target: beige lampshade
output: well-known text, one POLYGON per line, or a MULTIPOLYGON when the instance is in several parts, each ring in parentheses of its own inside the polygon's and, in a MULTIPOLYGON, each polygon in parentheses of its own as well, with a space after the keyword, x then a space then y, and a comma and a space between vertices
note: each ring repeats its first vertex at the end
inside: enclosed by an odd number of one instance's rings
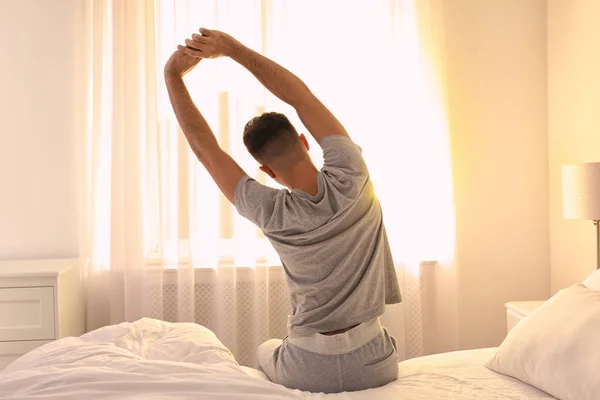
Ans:
POLYGON ((586 163, 572 165, 566 165, 562 167, 563 217, 566 219, 575 219, 600 220, 600 162, 586 163))

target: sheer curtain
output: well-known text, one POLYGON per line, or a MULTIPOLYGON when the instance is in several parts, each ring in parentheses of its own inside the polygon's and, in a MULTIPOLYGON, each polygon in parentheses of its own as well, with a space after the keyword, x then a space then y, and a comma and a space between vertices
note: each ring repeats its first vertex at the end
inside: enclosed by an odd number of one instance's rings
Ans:
MULTIPOLYGON (((172 321, 192 321, 209 327, 233 352, 241 364, 254 365, 254 349, 267 338, 285 336, 289 305, 284 275, 277 256, 259 230, 238 215, 192 155, 172 113, 162 76, 162 67, 177 45, 201 26, 223 30, 297 73, 345 125, 354 140, 362 146, 384 211, 384 217, 403 285, 405 303, 390 308, 383 319, 401 343, 401 352, 406 358, 455 346, 455 300, 452 259, 454 233, 450 161, 444 107, 441 18, 433 1, 331 1, 109 0, 87 0, 81 71, 85 94, 82 112, 85 118, 79 143, 80 254, 89 260, 86 272, 88 329, 148 317, 172 321)), ((205 60, 186 78, 190 91, 221 143, 250 175, 272 186, 246 151, 240 138, 245 123, 251 117, 268 109, 286 113, 301 132, 306 131, 290 108, 265 91, 249 73, 229 59, 205 60)), ((311 153, 318 166, 323 160, 314 141, 311 153)))

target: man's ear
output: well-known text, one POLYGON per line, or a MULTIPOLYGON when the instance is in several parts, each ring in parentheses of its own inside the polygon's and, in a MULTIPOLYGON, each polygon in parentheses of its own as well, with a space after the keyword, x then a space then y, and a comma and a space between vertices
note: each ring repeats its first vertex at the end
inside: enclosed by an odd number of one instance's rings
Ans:
POLYGON ((304 134, 300 134, 299 136, 302 143, 303 143, 307 150, 308 151, 310 150, 310 146, 308 141, 305 135, 304 134))
POLYGON ((267 166, 260 166, 259 169, 268 175, 273 179, 277 178, 276 177, 276 175, 273 170, 272 170, 267 166))

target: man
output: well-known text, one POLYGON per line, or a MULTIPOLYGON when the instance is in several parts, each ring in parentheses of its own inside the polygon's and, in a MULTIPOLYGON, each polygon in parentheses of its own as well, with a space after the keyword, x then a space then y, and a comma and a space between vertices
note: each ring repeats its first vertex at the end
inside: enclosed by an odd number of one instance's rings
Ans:
POLYGON ((236 207, 239 213, 261 228, 280 256, 288 281, 293 312, 288 318, 288 336, 283 340, 269 340, 258 348, 259 365, 271 381, 302 390, 329 393, 360 390, 384 385, 397 377, 396 342, 380 324, 385 305, 401 302, 401 297, 379 205, 360 148, 354 144, 341 124, 298 77, 274 62, 247 48, 227 34, 214 30, 200 29, 201 34, 194 34, 174 53, 165 66, 165 78, 174 111, 192 149, 224 194, 236 207), (246 175, 234 160, 222 150, 210 128, 190 98, 182 78, 204 58, 228 56, 246 68, 273 94, 294 108, 302 122, 324 151, 324 166, 319 172, 308 154, 309 145, 304 134, 299 135, 284 114, 266 113, 251 120, 245 127, 243 139, 248 150, 270 177, 289 189, 278 190, 260 184, 246 175))

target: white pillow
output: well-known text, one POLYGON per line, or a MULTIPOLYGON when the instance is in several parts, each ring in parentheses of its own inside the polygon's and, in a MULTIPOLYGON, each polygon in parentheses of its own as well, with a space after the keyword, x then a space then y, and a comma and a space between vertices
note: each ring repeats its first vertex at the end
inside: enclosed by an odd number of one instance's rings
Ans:
POLYGON ((549 394, 562 400, 600 400, 600 382, 598 371, 600 364, 600 292, 586 288, 581 283, 562 290, 518 324, 508 335, 493 358, 487 363, 487 367, 499 373, 516 378, 549 394))
POLYGON ((593 290, 600 291, 600 270, 597 270, 588 277, 583 283, 586 287, 593 290))

